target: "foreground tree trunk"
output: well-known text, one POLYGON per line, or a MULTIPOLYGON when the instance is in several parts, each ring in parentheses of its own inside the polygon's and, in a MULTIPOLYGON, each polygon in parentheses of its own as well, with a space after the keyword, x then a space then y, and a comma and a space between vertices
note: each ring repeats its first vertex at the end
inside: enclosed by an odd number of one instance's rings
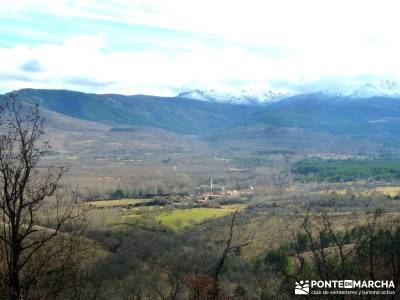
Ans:
POLYGON ((64 168, 52 168, 44 169, 39 166, 39 161, 42 154, 49 146, 47 142, 40 142, 43 131, 43 120, 40 115, 38 106, 19 102, 14 94, 8 94, 1 107, 0 148, 0 262, 1 266, 0 275, 2 285, 9 299, 51 298, 58 285, 58 281, 63 277, 63 270, 67 270, 67 263, 71 261, 71 252, 76 248, 70 246, 77 241, 76 237, 82 229, 79 225, 82 212, 72 205, 62 206, 62 196, 58 193, 60 180, 64 172, 64 168), (54 274, 55 278, 49 279, 50 274, 54 274))
POLYGON ((229 233, 228 238, 227 238, 225 247, 215 269, 213 276, 213 283, 212 300, 216 300, 221 299, 221 292, 219 284, 220 279, 220 275, 222 271, 225 261, 229 253, 235 250, 241 249, 241 248, 249 245, 253 242, 248 242, 236 245, 232 245, 232 242, 234 234, 234 229, 235 221, 238 213, 237 209, 233 214, 231 222, 229 229, 229 233))

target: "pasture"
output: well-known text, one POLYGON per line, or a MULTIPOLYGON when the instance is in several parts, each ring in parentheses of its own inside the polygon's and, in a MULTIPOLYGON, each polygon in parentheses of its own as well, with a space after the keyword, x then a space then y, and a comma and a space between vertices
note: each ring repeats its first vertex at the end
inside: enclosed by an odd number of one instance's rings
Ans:
POLYGON ((218 208, 203 208, 181 209, 176 209, 169 213, 162 213, 156 216, 156 220, 162 224, 171 228, 177 230, 200 223, 207 219, 212 219, 222 217, 230 214, 237 210, 243 209, 246 206, 242 205, 229 205, 218 208))

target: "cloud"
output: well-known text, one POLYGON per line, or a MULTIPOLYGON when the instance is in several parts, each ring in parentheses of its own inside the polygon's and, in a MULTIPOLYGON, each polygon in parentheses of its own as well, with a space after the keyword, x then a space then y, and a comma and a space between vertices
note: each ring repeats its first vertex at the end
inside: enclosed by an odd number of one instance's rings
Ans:
POLYGON ((113 82, 102 82, 94 80, 90 78, 78 77, 74 77, 70 78, 65 78, 64 82, 67 84, 75 85, 80 86, 78 85, 85 87, 95 87, 93 88, 105 87, 109 86, 113 84, 113 82))
POLYGON ((9 18, 10 32, 7 47, 0 48, 1 77, 6 79, 0 83, 0 91, 7 91, 12 88, 33 87, 66 88, 94 92, 139 93, 160 93, 164 95, 171 95, 183 89, 200 88, 232 89, 253 86, 284 90, 306 90, 332 86, 344 81, 349 82, 379 78, 400 79, 400 63, 397 57, 400 50, 400 42, 396 38, 400 22, 397 16, 397 2, 388 0, 376 1, 335 1, 305 0, 259 1, 255 0, 241 1, 134 0, 130 1, 73 1, 25 0, 15 1, 4 0, 0 8, 0 15, 9 18), (43 32, 32 36, 31 32, 43 32))
POLYGON ((36 60, 29 60, 21 65, 20 69, 23 71, 28 72, 33 72, 35 73, 44 71, 42 67, 38 61, 36 60))
POLYGON ((62 45, 45 44, 34 47, 19 46, 7 49, 0 49, 0 61, 5 67, 2 71, 11 73, 18 69, 20 76, 25 75, 24 80, 17 80, 10 78, 9 82, 2 82, 4 90, 7 86, 32 87, 43 86, 44 81, 48 83, 49 88, 77 88, 89 91, 108 92, 142 93, 150 90, 150 87, 171 94, 182 87, 229 85, 232 81, 240 82, 244 78, 263 79, 263 70, 268 68, 269 60, 256 53, 251 53, 241 48, 210 48, 200 43, 187 46, 185 51, 178 54, 173 52, 167 52, 160 50, 144 51, 114 51, 108 52, 104 50, 105 41, 103 36, 89 36, 85 35, 66 40, 62 45))

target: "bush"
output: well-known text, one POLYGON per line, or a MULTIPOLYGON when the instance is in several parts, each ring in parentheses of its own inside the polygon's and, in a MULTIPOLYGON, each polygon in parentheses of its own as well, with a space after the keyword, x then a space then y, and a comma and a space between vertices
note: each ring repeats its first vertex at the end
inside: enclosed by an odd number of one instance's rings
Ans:
POLYGON ((286 252, 281 249, 277 249, 279 250, 272 250, 268 251, 265 257, 264 262, 264 263, 268 269, 269 268, 277 272, 282 272, 286 273, 288 270, 290 265, 290 261, 289 257, 286 252))
POLYGON ((125 197, 125 195, 122 189, 119 188, 115 190, 110 196, 111 199, 120 199, 125 197))

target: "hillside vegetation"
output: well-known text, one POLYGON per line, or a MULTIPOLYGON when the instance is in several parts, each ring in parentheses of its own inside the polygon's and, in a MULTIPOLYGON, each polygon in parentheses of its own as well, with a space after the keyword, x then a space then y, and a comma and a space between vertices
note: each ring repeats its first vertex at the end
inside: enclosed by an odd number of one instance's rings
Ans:
MULTIPOLYGON (((26 101, 38 103, 43 108, 66 116, 113 126, 115 131, 131 132, 130 126, 149 127, 158 128, 181 134, 191 134, 208 136, 207 140, 212 142, 239 140, 244 139, 263 142, 276 141, 287 149, 299 143, 299 139, 292 137, 304 137, 302 141, 309 141, 308 148, 313 147, 314 140, 320 148, 327 142, 331 146, 341 144, 338 140, 357 139, 363 148, 368 148, 370 143, 380 147, 395 147, 400 144, 400 128, 396 125, 400 120, 400 100, 393 98, 378 97, 365 99, 352 99, 330 96, 320 93, 295 96, 275 102, 254 106, 202 101, 177 97, 161 97, 142 95, 127 96, 115 94, 90 94, 65 90, 49 90, 23 89, 16 92, 20 98, 26 101)), ((301 145, 302 149, 307 145, 301 145)))
POLYGON ((18 91, 18 95, 25 100, 35 102, 49 110, 77 118, 92 121, 108 124, 133 125, 161 128, 167 130, 180 133, 201 133, 218 128, 226 127, 235 123, 255 112, 256 108, 233 105, 191 100, 190 99, 161 97, 140 95, 128 96, 113 94, 91 94, 62 90, 43 90, 26 89, 18 91))
POLYGON ((294 172, 300 175, 301 181, 331 181, 335 182, 352 181, 364 179, 377 180, 400 180, 400 160, 387 158, 383 159, 357 159, 339 160, 329 159, 325 160, 320 158, 308 158, 298 162, 294 166, 294 172))

